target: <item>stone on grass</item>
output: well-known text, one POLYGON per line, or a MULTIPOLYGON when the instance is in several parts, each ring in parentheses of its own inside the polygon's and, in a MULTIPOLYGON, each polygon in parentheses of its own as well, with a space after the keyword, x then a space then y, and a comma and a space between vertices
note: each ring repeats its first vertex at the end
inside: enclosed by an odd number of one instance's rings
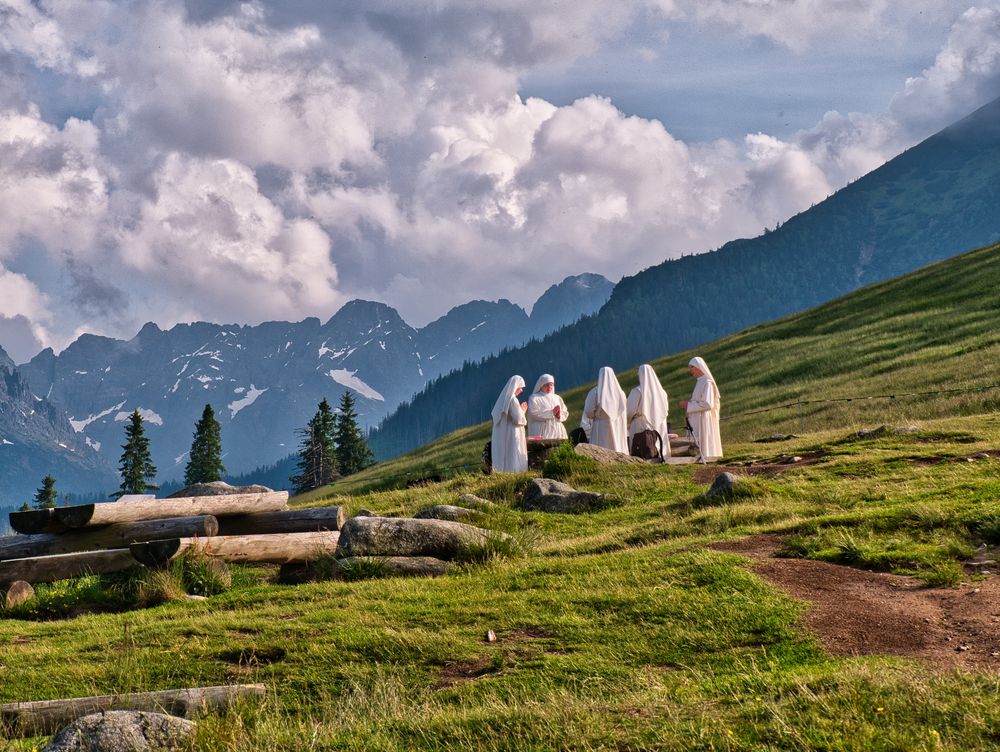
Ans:
POLYGON ((458 522, 433 519, 417 519, 374 517, 354 517, 346 522, 340 533, 338 552, 341 557, 408 556, 427 556, 448 561, 461 557, 470 549, 485 545, 494 537, 507 538, 506 534, 487 530, 458 522))
POLYGON ((592 444, 580 443, 573 449, 577 455, 590 458, 602 464, 649 464, 643 459, 614 451, 592 444))
POLYGON ((460 505, 470 509, 481 511, 489 511, 497 508, 498 504, 469 493, 463 493, 458 498, 460 505))
POLYGON ((35 592, 31 584, 22 580, 18 580, 9 585, 3 597, 3 604, 5 609, 10 609, 22 604, 34 597, 35 592))
POLYGON ((607 506, 607 499, 601 494, 577 490, 567 484, 547 478, 537 478, 530 481, 522 497, 522 506, 525 510, 555 513, 576 514, 601 510, 607 506))
POLYGON ((475 522, 482 518, 482 513, 475 510, 453 505, 435 505, 419 511, 414 516, 415 519, 434 519, 461 522, 475 522))
POLYGON ((738 480, 736 476, 728 472, 723 472, 716 477, 710 488, 706 493, 706 497, 713 498, 729 498, 733 493, 738 480))
POLYGON ((373 517, 377 516, 373 511, 363 508, 358 510, 354 516, 359 517, 373 517))
POLYGON ((424 556, 387 556, 383 557, 348 557, 337 560, 337 566, 342 576, 351 579, 359 579, 369 577, 394 576, 425 577, 434 577, 446 574, 453 568, 449 563, 436 558, 424 556))
POLYGON ((165 498, 177 498, 239 494, 264 493, 271 493, 273 489, 260 485, 234 486, 222 481, 209 482, 193 484, 171 494, 165 498))
POLYGON ((188 720, 159 713, 136 711, 106 711, 85 716, 75 721, 61 731, 43 748, 42 752, 145 752, 186 749, 195 731, 196 725, 188 720))

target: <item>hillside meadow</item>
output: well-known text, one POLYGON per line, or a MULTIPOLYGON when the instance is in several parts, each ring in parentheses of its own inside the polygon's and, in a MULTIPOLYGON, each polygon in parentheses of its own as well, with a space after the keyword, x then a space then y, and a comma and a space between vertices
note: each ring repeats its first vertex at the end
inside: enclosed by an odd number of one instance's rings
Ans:
MULTIPOLYGON (((379 578, 278 586, 268 568, 235 567, 230 588, 201 602, 179 600, 120 612, 94 612, 73 595, 101 586, 93 577, 38 589, 47 612, 27 608, 0 617, 0 702, 255 681, 269 686, 268 700, 201 721, 195 750, 991 750, 1000 743, 1000 653, 988 640, 944 646, 941 661, 862 650, 844 655, 808 626, 811 606, 756 573, 752 558, 712 547, 766 532, 780 542, 780 556, 831 564, 839 573, 868 570, 907 577, 913 593, 969 595, 992 592, 1000 535, 1000 425, 995 391, 878 401, 838 402, 740 416, 785 401, 989 386, 995 379, 997 246, 701 348, 723 389, 727 467, 742 475, 733 496, 717 500, 704 495, 714 469, 697 466, 601 466, 562 450, 549 461, 545 474, 607 495, 607 506, 594 514, 559 515, 520 511, 518 494, 531 475, 481 475, 477 464, 487 428, 465 428, 424 449, 293 501, 293 505, 335 504, 405 516, 469 492, 498 503, 482 526, 510 533, 516 542, 439 579, 379 578)), ((654 363, 675 403, 690 390, 685 353, 654 363)), ((982 620, 1000 622, 999 601, 980 600, 982 620)), ((43 739, 10 739, 5 749, 33 750, 43 739)), ((578 416, 584 389, 566 399, 578 416)))

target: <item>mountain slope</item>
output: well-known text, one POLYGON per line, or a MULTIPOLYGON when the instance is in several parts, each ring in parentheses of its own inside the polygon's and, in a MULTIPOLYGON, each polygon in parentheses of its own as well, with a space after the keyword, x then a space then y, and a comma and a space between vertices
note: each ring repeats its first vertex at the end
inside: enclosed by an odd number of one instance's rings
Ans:
POLYGON ((669 261, 621 281, 600 312, 539 341, 438 380, 384 421, 372 440, 379 455, 385 457, 407 451, 449 431, 480 419, 509 375, 520 372, 529 383, 541 372, 552 372, 564 388, 590 380, 602 364, 620 368, 709 341, 733 331, 813 306, 868 284, 902 274, 933 261, 1000 240, 1000 98, 925 141, 778 228, 755 239, 732 241, 715 252, 669 261), (462 403, 449 404, 446 395, 463 394, 462 403))
POLYGON ((57 480, 57 491, 67 492, 80 487, 114 490, 118 483, 111 464, 102 458, 94 441, 80 437, 73 429, 67 417, 52 403, 33 394, 20 372, 0 364, 0 511, 16 508, 29 499, 45 475, 52 474, 57 480))
MULTIPOLYGON (((685 365, 694 354, 704 356, 721 388, 724 444, 783 434, 889 424, 904 425, 915 420, 987 413, 1000 409, 1000 311, 1000 244, 936 263, 902 277, 865 288, 815 308, 675 354, 649 359, 669 395, 671 426, 683 434, 683 414, 677 402, 688 398, 694 385, 685 365), (896 398, 867 399, 890 394, 896 398)), ((399 485, 415 478, 477 470, 483 445, 490 437, 490 423, 481 421, 452 432, 408 454, 389 460, 316 493, 317 497, 375 487, 399 485)), ((569 426, 577 426, 585 396, 593 382, 562 392, 570 411, 569 426)), ((618 372, 621 385, 627 391, 636 385, 635 367, 618 372)))

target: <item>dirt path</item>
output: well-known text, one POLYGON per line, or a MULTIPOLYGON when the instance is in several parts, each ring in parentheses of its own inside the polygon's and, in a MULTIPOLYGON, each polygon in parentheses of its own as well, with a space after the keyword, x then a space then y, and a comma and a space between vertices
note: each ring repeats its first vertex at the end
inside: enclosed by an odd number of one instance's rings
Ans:
POLYGON ((774 554, 782 540, 780 535, 758 535, 736 541, 712 545, 715 550, 741 554, 752 558, 754 571, 792 596, 812 604, 804 618, 805 625, 815 633, 828 651, 840 656, 880 654, 921 658, 939 667, 1000 672, 1000 577, 994 564, 975 569, 992 569, 992 575, 983 580, 955 588, 927 588, 915 579, 808 560, 776 558, 774 554))

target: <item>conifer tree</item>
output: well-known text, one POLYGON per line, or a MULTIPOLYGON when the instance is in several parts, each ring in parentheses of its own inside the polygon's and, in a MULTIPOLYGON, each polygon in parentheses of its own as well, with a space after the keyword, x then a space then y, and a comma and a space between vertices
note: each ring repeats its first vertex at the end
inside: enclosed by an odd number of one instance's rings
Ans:
POLYGON ((374 463, 374 457, 368 445, 364 434, 358 425, 354 399, 350 392, 346 391, 342 395, 336 422, 335 437, 337 462, 341 474, 345 476, 358 472, 374 463))
POLYGON ((299 473, 291 478, 295 494, 300 494, 327 484, 333 481, 337 475, 337 468, 334 447, 333 433, 335 424, 333 413, 327 400, 323 399, 319 405, 316 413, 304 429, 299 430, 303 438, 300 446, 298 466, 299 473))
POLYGON ((193 440, 184 476, 185 485, 220 481, 225 470, 222 462, 221 429, 211 405, 207 403, 196 426, 193 440))
POLYGON ((126 434, 126 443, 122 446, 123 452, 121 456, 119 468, 122 479, 119 491, 112 495, 118 497, 128 494, 142 494, 150 490, 158 490, 158 486, 148 483, 155 477, 157 470, 153 464, 148 439, 144 434, 143 420, 137 408, 129 417, 125 430, 126 434))
POLYGON ((39 510, 53 508, 56 506, 56 502, 57 494, 55 488, 55 478, 50 475, 46 475, 42 481, 42 485, 36 492, 33 498, 33 504, 34 508, 39 510))

